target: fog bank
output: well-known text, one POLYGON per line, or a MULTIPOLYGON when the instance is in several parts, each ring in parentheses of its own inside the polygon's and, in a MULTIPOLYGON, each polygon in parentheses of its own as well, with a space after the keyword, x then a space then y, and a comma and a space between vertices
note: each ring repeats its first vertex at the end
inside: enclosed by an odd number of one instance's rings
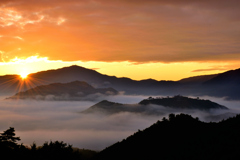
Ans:
MULTIPOLYGON (((142 116, 144 115, 125 112, 108 116, 97 114, 80 114, 80 112, 95 104, 95 102, 85 101, 50 101, 28 100, 0 100, 0 133, 10 127, 14 127, 16 131, 16 136, 20 136, 21 140, 20 143, 28 145, 34 142, 41 146, 45 141, 56 140, 71 144, 75 147, 97 150, 101 150, 108 146, 129 136, 140 129, 142 130, 171 113, 185 113, 190 114, 194 117, 199 117, 200 120, 207 121, 216 121, 222 118, 225 118, 235 114, 240 113, 240 105, 239 101, 226 101, 222 99, 207 97, 199 97, 203 99, 210 99, 231 109, 226 111, 213 110, 209 112, 205 112, 197 110, 175 110, 170 108, 160 107, 154 107, 164 113, 163 115, 155 116, 142 116)), ((108 100, 115 102, 132 104, 137 103, 148 96, 135 96, 119 95, 117 96, 104 97, 108 100)))

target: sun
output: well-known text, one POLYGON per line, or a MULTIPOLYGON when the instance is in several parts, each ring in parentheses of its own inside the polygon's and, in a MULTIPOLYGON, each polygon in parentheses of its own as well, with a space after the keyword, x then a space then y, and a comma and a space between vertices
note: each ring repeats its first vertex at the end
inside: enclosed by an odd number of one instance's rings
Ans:
POLYGON ((19 74, 22 79, 26 79, 28 77, 28 73, 24 72, 23 72, 19 74))

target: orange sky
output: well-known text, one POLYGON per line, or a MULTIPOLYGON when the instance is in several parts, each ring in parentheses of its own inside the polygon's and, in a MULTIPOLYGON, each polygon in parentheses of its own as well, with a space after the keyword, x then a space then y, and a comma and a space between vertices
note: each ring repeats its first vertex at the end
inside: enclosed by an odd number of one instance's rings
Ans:
POLYGON ((240 15, 240 1, 232 0, 211 0, 207 1, 191 0, 120 0, 53 0, 49 1, 43 0, 0 0, 0 75, 9 74, 17 74, 25 69, 29 72, 34 72, 54 68, 58 68, 75 64, 90 68, 96 68, 99 72, 120 77, 129 77, 135 79, 143 79, 152 78, 160 80, 177 80, 186 77, 197 75, 218 73, 231 69, 235 69, 240 67, 240 20, 238 15, 240 15))

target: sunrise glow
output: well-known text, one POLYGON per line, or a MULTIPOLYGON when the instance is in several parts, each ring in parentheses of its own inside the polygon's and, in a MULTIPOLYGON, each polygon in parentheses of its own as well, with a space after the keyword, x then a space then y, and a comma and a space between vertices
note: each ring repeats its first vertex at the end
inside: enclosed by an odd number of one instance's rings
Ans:
POLYGON ((240 159, 239 152, 240 141, 238 140, 240 122, 240 0, 84 0, 0 0, 0 139, 1 157, 11 159, 69 159, 97 159, 101 160, 116 159, 157 159, 189 159, 225 159, 240 159), (172 136, 181 129, 178 136, 172 136))
POLYGON ((45 70, 61 68, 66 66, 77 65, 98 71, 103 74, 112 75, 119 77, 127 77, 137 80, 146 79, 150 78, 160 80, 178 80, 182 78, 199 75, 220 73, 232 69, 239 68, 240 55, 239 38, 234 34, 239 32, 238 22, 230 15, 236 15, 240 11, 233 9, 233 14, 227 14, 230 10, 223 10, 224 3, 219 3, 220 6, 214 5, 207 7, 206 2, 185 1, 181 4, 174 1, 145 2, 111 1, 88 1, 84 2, 80 1, 61 1, 54 3, 49 2, 49 5, 41 0, 37 3, 33 1, 21 0, 21 3, 4 1, 0 3, 0 41, 1 45, 0 50, 0 75, 13 74, 20 74, 24 69, 28 73, 33 73, 45 70), (114 14, 112 14, 113 5, 114 6, 114 14), (198 6, 202 7, 200 12, 198 6))
POLYGON ((195 62, 173 63, 162 63, 160 62, 138 63, 126 61, 118 62, 88 61, 69 61, 55 60, 51 60, 50 61, 48 57, 32 56, 29 57, 23 58, 16 57, 8 62, 0 62, 0 66, 4 67, 4 70, 0 70, 0 75, 13 74, 26 75, 22 77, 24 77, 29 74, 51 69, 56 69, 76 65, 95 70, 100 73, 119 77, 128 77, 135 80, 150 79, 148 78, 159 80, 179 80, 183 78, 200 75, 213 74, 220 73, 232 69, 238 68, 240 61, 224 62, 195 62))
POLYGON ((24 72, 22 72, 21 74, 20 72, 20 76, 22 79, 26 79, 28 77, 28 73, 24 72))

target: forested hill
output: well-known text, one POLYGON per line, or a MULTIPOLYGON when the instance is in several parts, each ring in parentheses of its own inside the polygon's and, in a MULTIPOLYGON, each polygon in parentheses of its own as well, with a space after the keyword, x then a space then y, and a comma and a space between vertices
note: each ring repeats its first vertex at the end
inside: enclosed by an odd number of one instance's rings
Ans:
POLYGON ((156 98, 149 97, 148 99, 145 99, 138 103, 140 104, 143 105, 155 104, 156 105, 161 105, 165 107, 168 107, 182 109, 198 109, 202 110, 217 109, 228 109, 228 108, 222 105, 216 103, 209 100, 205 100, 197 98, 192 98, 186 97, 179 95, 171 97, 167 97, 161 98, 162 97, 156 98))
POLYGON ((207 123, 199 121, 198 118, 194 118, 189 115, 182 114, 178 115, 170 114, 168 119, 164 118, 145 130, 139 131, 126 139, 111 146, 100 152, 97 158, 103 160, 121 160, 119 159, 134 160, 159 159, 167 160, 186 159, 190 160, 225 159, 240 159, 240 137, 239 139, 240 131, 240 117, 239 115, 233 118, 216 123, 207 123))
POLYGON ((137 104, 124 104, 112 102, 105 100, 102 101, 96 104, 81 112, 81 113, 88 114, 99 113, 111 115, 109 114, 116 114, 122 112, 128 112, 141 114, 146 115, 163 115, 167 111, 163 111, 162 108, 170 108, 175 109, 179 111, 183 111, 183 109, 191 110, 195 109, 203 111, 210 112, 214 109, 214 110, 218 109, 219 110, 227 110, 228 108, 224 106, 209 100, 205 100, 197 98, 191 98, 178 95, 179 96, 167 97, 158 97, 154 98, 150 97, 147 99, 142 100, 142 101, 137 104))
POLYGON ((16 141, 20 141, 20 137, 15 136, 15 131, 12 127, 0 134, 0 149, 2 156, 12 160, 13 159, 37 160, 44 159, 48 160, 52 159, 65 160, 65 159, 72 160, 138 160, 150 160, 154 159, 171 160, 210 160, 214 159, 221 160, 231 160, 240 159, 240 136, 240 115, 217 123, 211 123, 201 122, 198 118, 194 118, 189 115, 183 114, 178 115, 170 114, 168 119, 164 118, 143 131, 139 131, 120 142, 118 142, 98 153, 88 150, 82 150, 71 148, 73 147, 61 141, 49 142, 51 143, 46 142, 41 146, 37 147, 35 143, 29 147, 24 146, 23 144, 19 145, 16 141))

